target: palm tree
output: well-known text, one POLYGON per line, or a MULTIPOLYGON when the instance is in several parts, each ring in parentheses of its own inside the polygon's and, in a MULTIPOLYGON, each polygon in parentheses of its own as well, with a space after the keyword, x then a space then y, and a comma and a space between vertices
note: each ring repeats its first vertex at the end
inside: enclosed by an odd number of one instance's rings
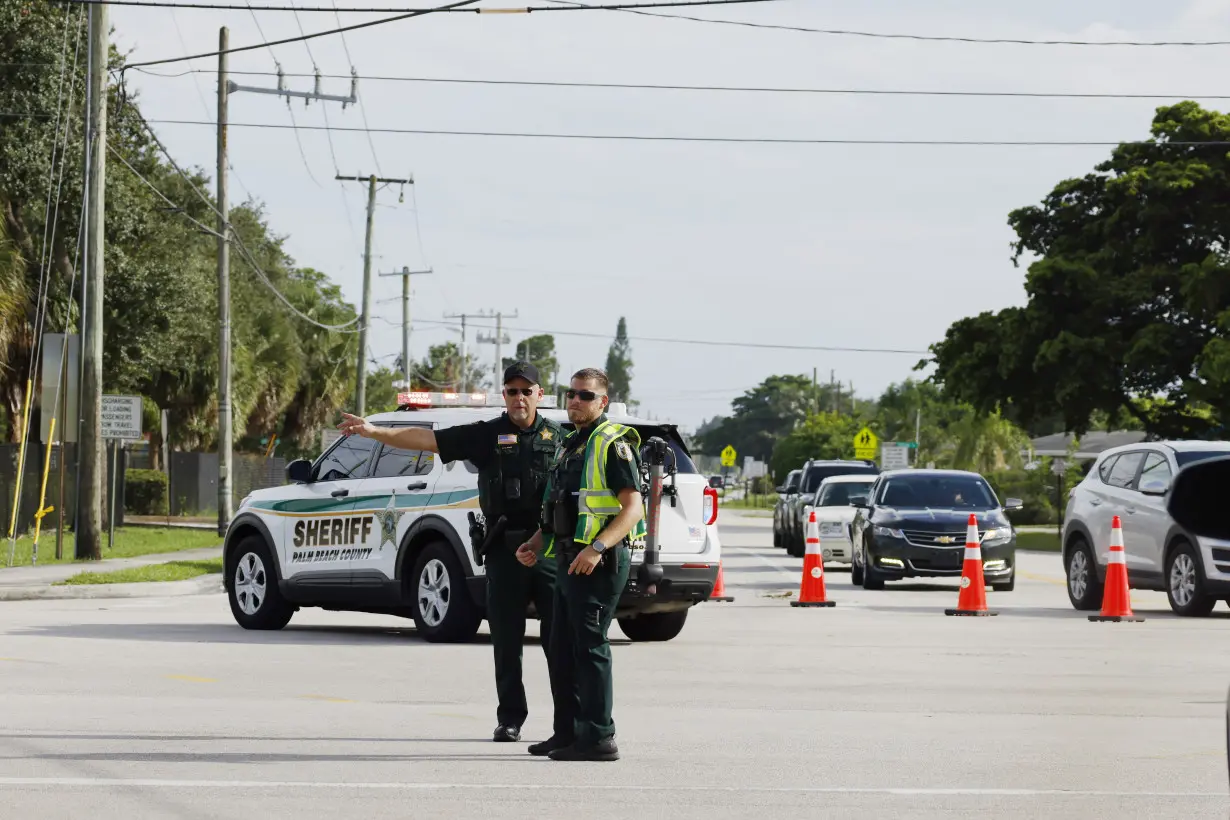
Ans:
POLYGON ((985 474, 1021 464, 1021 450, 1029 443, 1026 434, 1014 424, 997 413, 983 415, 971 413, 948 430, 956 444, 952 465, 957 469, 971 470, 985 474))
POLYGON ((22 374, 17 373, 11 362, 26 360, 20 354, 20 349, 27 346, 29 329, 27 321, 28 299, 28 289, 26 279, 26 262, 15 244, 8 238, 3 221, 0 219, 0 396, 5 397, 9 419, 9 436, 12 441, 20 441, 21 425, 20 405, 25 393, 22 374), (14 400, 19 410, 14 410, 14 400))

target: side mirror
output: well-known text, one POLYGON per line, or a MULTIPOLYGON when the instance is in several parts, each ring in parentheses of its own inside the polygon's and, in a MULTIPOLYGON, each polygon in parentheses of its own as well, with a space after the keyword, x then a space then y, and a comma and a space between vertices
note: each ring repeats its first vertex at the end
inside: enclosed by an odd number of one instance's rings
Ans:
POLYGON ((1006 498, 1002 508, 1006 511, 1015 511, 1023 509, 1024 504, 1022 500, 1018 498, 1006 498))
POLYGON ((775 491, 779 494, 786 494, 786 487, 783 485, 775 487, 775 491))
POLYGON ((867 507, 866 498, 856 498, 849 501, 849 506, 862 509, 867 507))
POLYGON ((289 481, 293 483, 308 483, 311 481, 312 465, 310 461, 303 459, 298 459, 289 463, 286 468, 286 474, 289 481))
POLYGON ((1164 496, 1169 488, 1170 483, 1164 479, 1151 478, 1142 483, 1139 489, 1142 494, 1150 496, 1164 496))
POLYGON ((1225 488, 1230 481, 1230 457, 1219 457, 1196 462, 1180 469, 1171 481, 1169 496, 1166 503, 1167 512, 1178 525, 1195 536, 1219 539, 1230 539, 1230 527, 1223 512, 1225 488))

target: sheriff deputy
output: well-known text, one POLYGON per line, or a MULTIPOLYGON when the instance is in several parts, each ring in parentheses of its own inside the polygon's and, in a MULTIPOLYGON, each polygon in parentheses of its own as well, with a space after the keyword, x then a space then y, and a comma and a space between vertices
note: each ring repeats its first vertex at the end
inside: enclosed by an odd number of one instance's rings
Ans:
MULTIPOLYGON (((494 742, 518 742, 528 711, 522 676, 522 651, 528 604, 533 601, 540 620, 540 640, 546 659, 555 708, 554 734, 571 732, 571 713, 564 701, 570 691, 550 653, 556 568, 554 560, 524 567, 514 552, 536 530, 549 471, 563 442, 563 428, 536 410, 544 393, 536 366, 521 360, 505 370, 503 393, 506 411, 497 418, 439 429, 381 427, 344 412, 340 430, 347 434, 358 434, 400 449, 435 451, 445 463, 466 459, 478 467, 479 503, 490 532, 502 516, 507 521, 503 536, 488 548, 485 558, 487 585, 486 615, 492 640, 498 705, 494 742)), ((553 554, 548 540, 546 552, 553 554)))

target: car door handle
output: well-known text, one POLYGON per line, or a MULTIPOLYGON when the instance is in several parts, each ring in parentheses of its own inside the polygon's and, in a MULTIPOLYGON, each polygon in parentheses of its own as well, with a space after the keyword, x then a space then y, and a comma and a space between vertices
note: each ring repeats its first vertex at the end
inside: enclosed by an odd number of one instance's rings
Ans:
POLYGON ((1093 506, 1100 506, 1102 502, 1099 500, 1095 498, 1090 500, 1090 504, 1093 506))
POLYGON ((349 492, 347 489, 340 489, 332 492, 331 495, 332 497, 336 498, 348 496, 349 492))
POLYGON ((428 483, 424 482, 414 482, 407 485, 407 490, 415 490, 426 489, 428 483))
POLYGON ((1125 512, 1129 514, 1134 514, 1136 511, 1136 509, 1131 507, 1125 507, 1125 512))

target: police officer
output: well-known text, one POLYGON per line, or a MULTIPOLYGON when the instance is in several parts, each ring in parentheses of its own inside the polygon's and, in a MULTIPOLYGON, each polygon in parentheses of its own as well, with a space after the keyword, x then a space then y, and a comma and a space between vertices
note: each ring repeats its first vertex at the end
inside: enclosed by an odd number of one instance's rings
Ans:
POLYGON ((558 568, 555 598, 555 619, 550 649, 559 680, 570 696, 563 698, 572 721, 556 720, 557 732, 548 740, 528 747, 530 752, 557 760, 613 761, 619 758, 612 715, 613 700, 612 659, 607 633, 630 572, 630 547, 640 545, 645 535, 640 479, 639 435, 636 430, 607 419, 609 381, 604 372, 587 368, 574 374, 567 395, 567 413, 576 429, 569 433, 547 488, 540 531, 517 551, 517 558, 526 566, 539 566, 547 556, 542 544, 554 542, 558 568), (571 732, 560 733, 560 725, 571 732))
MULTIPOLYGON (((567 684, 562 682, 550 654, 556 568, 553 560, 523 567, 514 552, 536 529, 549 472, 565 436, 562 426, 536 411, 543 393, 537 368, 528 362, 516 362, 505 371, 503 392, 506 410, 500 417, 438 430, 379 427, 346 413, 340 430, 372 438, 397 448, 437 452, 445 463, 466 459, 478 468, 479 500, 489 534, 503 517, 504 533, 488 549, 484 560, 487 579, 486 617, 492 638, 498 704, 495 742, 518 742, 528 710, 522 678, 522 651, 528 603, 533 602, 540 620, 540 641, 547 660, 556 716, 555 733, 567 731, 559 721, 571 713, 561 699, 568 693, 567 684)), ((549 539, 544 554, 553 554, 549 539)))

